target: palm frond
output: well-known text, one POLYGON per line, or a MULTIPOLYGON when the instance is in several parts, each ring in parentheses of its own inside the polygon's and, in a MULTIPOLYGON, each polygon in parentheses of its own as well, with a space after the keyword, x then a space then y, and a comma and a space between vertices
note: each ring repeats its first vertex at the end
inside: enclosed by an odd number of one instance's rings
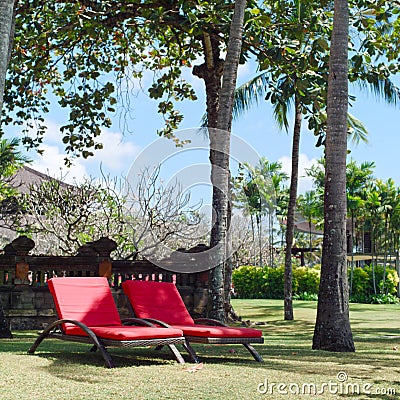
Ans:
POLYGON ((288 115, 292 109, 293 105, 293 99, 289 99, 285 102, 281 101, 283 102, 277 101, 277 102, 273 104, 273 112, 274 118, 278 126, 281 130, 285 129, 286 133, 288 131, 289 127, 288 115))
POLYGON ((368 133, 367 129, 365 126, 361 121, 354 116, 352 114, 348 113, 348 132, 350 136, 349 138, 353 144, 357 145, 362 141, 366 143, 368 143, 368 137, 367 139, 368 133))
MULTIPOLYGON (((260 101, 265 99, 265 95, 267 86, 269 81, 267 73, 262 73, 240 86, 235 90, 233 108, 233 114, 232 114, 234 121, 250 109, 254 104, 258 105, 260 101)), ((201 127, 207 127, 208 123, 206 112, 201 119, 201 127)))
POLYGON ((371 82, 359 80, 357 81, 359 88, 372 92, 377 99, 384 99, 386 103, 395 106, 397 105, 400 98, 400 89, 388 78, 384 79, 380 79, 372 80, 371 82))
POLYGON ((265 99, 265 95, 269 80, 268 73, 265 72, 255 77, 242 85, 236 89, 234 97, 233 112, 233 118, 236 119, 249 110, 253 105, 258 105, 260 101, 265 99))

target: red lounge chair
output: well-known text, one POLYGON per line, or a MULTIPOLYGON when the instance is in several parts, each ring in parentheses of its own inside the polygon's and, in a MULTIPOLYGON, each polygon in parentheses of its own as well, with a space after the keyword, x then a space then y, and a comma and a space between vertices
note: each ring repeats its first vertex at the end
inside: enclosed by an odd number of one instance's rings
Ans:
POLYGON ((148 322, 133 318, 125 321, 131 325, 123 325, 106 278, 98 277, 61 277, 49 279, 48 285, 54 301, 59 320, 49 325, 39 336, 27 353, 33 354, 44 338, 48 337, 77 342, 93 344, 92 351, 99 349, 108 367, 113 369, 114 363, 105 347, 153 346, 167 345, 181 364, 185 362, 174 344, 184 344, 185 340, 181 330, 171 328, 161 329, 148 322), (130 326, 137 323, 143 326, 130 326))
POLYGON ((173 283, 133 280, 129 280, 122 283, 123 290, 129 299, 136 317, 147 320, 158 325, 176 328, 182 330, 186 340, 184 345, 186 349, 195 361, 199 362, 197 355, 191 347, 190 342, 214 344, 243 344, 256 360, 262 363, 263 359, 259 354, 249 343, 263 343, 262 331, 254 329, 237 327, 229 327, 217 321, 203 318, 201 319, 193 320, 188 311, 176 287, 173 283))

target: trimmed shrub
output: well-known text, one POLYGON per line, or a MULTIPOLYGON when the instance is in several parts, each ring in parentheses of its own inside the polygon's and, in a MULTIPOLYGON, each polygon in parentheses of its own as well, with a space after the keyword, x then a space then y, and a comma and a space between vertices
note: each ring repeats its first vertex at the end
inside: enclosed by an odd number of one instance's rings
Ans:
POLYGON ((266 297, 272 299, 284 299, 284 266, 274 268, 269 267, 265 268, 265 276, 264 274, 265 285, 264 283, 265 289, 266 297))
MULTIPOLYGON (((366 296, 370 295, 370 287, 372 287, 370 284, 370 276, 368 272, 364 269, 360 267, 353 268, 352 288, 351 293, 352 298, 359 298, 361 299, 366 296)), ((349 267, 348 275, 349 277, 349 286, 350 284, 350 280, 351 272, 349 267)), ((363 302, 365 301, 360 301, 363 302)))
POLYGON ((370 266, 365 266, 364 271, 368 273, 369 277, 368 284, 367 288, 365 290, 368 294, 373 295, 375 294, 373 284, 373 274, 375 274, 375 283, 377 294, 381 293, 386 294, 391 294, 395 295, 397 292, 397 287, 399 280, 396 270, 387 266, 386 270, 385 285, 383 289, 383 266, 379 265, 374 267, 370 266))
POLYGON ((299 295, 303 293, 311 294, 313 295, 317 295, 319 290, 320 276, 320 268, 316 267, 315 268, 311 268, 303 266, 304 267, 299 267, 293 268, 293 293, 299 295))
POLYGON ((265 279, 264 281, 265 268, 253 266, 241 266, 234 270, 233 273, 232 278, 234 290, 236 297, 241 298, 266 298, 265 288, 265 279))
MULTIPOLYGON (((233 271, 232 278, 236 296, 240 298, 259 298, 284 299, 284 267, 282 266, 275 268, 268 267, 242 266, 233 271)), ((353 271, 351 302, 370 303, 393 303, 397 301, 397 287, 399 280, 396 270, 388 267, 386 271, 385 287, 383 293, 381 291, 382 286, 383 266, 375 267, 375 277, 377 292, 376 296, 373 287, 373 270, 371 266, 367 266, 363 268, 356 267, 353 271)), ((310 300, 318 298, 318 294, 320 278, 320 265, 311 268, 307 267, 293 267, 293 298, 298 299, 310 300)), ((349 268, 349 278, 351 273, 349 268)))

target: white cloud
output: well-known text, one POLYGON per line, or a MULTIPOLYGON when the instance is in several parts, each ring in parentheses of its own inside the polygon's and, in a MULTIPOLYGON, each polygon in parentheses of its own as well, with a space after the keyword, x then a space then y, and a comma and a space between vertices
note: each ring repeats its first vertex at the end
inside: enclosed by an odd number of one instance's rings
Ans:
POLYGON ((95 141, 103 144, 103 149, 94 151, 94 156, 84 159, 79 157, 72 160, 72 167, 65 167, 65 160, 66 154, 62 142, 62 135, 60 131, 60 125, 51 120, 46 120, 45 123, 48 128, 44 138, 44 143, 39 147, 43 151, 43 155, 37 154, 28 154, 33 159, 32 168, 56 178, 65 177, 66 182, 81 181, 86 177, 96 177, 100 175, 100 168, 107 174, 118 176, 127 173, 135 157, 141 148, 130 141, 125 139, 123 134, 119 132, 102 131, 99 137, 95 141))
POLYGON ((30 166, 35 169, 52 177, 65 180, 66 182, 73 183, 75 180, 80 181, 84 180, 84 177, 88 175, 85 167, 77 159, 71 167, 67 168, 64 161, 65 154, 60 152, 57 146, 44 144, 40 147, 43 151, 43 155, 38 155, 35 157, 33 162, 30 166))
MULTIPOLYGON (((307 155, 302 152, 299 156, 299 174, 298 193, 305 193, 305 192, 313 189, 313 182, 312 178, 305 176, 305 169, 310 167, 318 161, 315 158, 309 159, 307 155)), ((282 163, 282 167, 283 171, 287 173, 290 177, 291 171, 291 158, 287 156, 282 156, 278 161, 282 163)))
POLYGON ((103 143, 103 149, 96 151, 94 156, 87 160, 86 162, 91 164, 102 165, 114 173, 127 172, 134 159, 140 150, 140 147, 129 141, 124 141, 123 133, 109 132, 105 132, 103 131, 96 141, 103 143))

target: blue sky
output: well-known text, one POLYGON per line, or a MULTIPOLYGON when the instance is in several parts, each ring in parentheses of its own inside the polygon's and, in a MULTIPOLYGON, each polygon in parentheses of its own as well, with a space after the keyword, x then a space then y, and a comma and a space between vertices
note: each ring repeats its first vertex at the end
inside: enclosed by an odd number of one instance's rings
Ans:
MULTIPOLYGON (((158 139, 156 131, 163 126, 162 118, 157 113, 157 103, 139 92, 132 100, 134 111, 132 120, 127 120, 130 132, 121 132, 118 121, 114 121, 112 128, 103 132, 101 140, 104 144, 104 149, 88 160, 76 159, 70 171, 63 166, 64 155, 59 128, 65 120, 65 112, 55 105, 46 119, 49 128, 43 148, 45 154, 41 157, 32 151, 27 154, 33 159, 32 167, 56 177, 67 173, 67 180, 71 181, 75 178, 81 180, 85 176, 100 176, 100 165, 105 173, 114 176, 126 176, 134 160, 149 144, 158 139)), ((400 170, 396 167, 400 145, 398 130, 399 109, 387 105, 382 101, 377 101, 372 94, 360 93, 350 87, 350 92, 357 95, 357 101, 350 111, 365 124, 369 132, 369 144, 361 143, 356 147, 350 145, 351 156, 359 163, 366 161, 375 161, 375 176, 386 181, 390 176, 400 186, 400 170)), ((267 102, 263 102, 234 123, 232 132, 254 147, 258 154, 272 161, 281 161, 285 171, 290 174, 291 133, 280 132, 273 119, 271 106, 267 102)), ((190 71, 186 71, 185 76, 193 84, 199 99, 195 102, 186 102, 178 106, 185 116, 181 129, 197 127, 205 109, 204 88, 202 81, 191 75, 190 71)), ((300 150, 300 176, 305 167, 311 166, 322 154, 322 148, 315 148, 315 138, 303 126, 300 150)), ((239 67, 238 85, 253 77, 256 72, 251 64, 239 67)), ((302 178, 300 184, 300 192, 311 188, 310 180, 302 178)), ((144 80, 144 86, 151 80, 150 73, 144 80)), ((16 131, 9 131, 12 136, 16 131)))

